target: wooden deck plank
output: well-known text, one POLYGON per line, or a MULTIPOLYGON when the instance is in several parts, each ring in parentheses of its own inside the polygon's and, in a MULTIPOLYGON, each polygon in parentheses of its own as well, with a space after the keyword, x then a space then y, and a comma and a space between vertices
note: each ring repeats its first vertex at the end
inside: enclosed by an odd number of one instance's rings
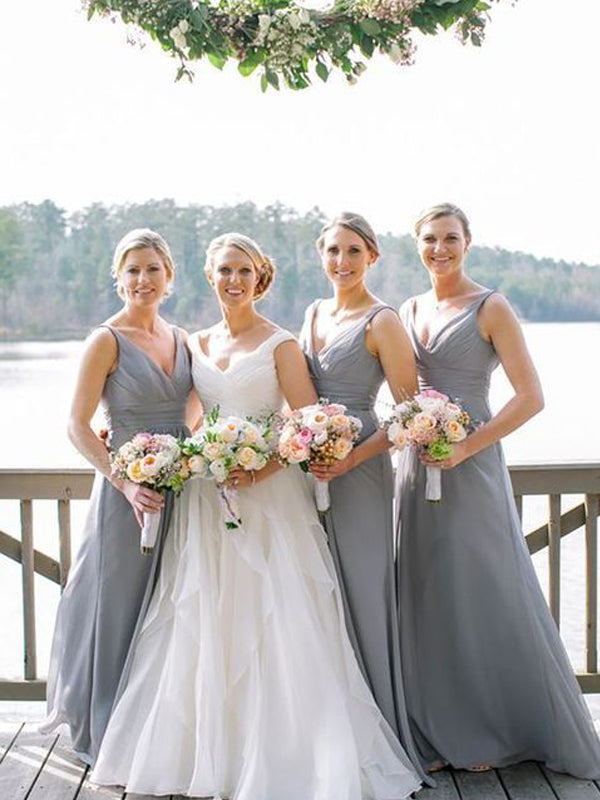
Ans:
POLYGON ((0 723, 0 764, 1 764, 11 746, 12 746, 18 735, 23 727, 24 723, 18 723, 0 723))
POLYGON ((124 796, 123 790, 116 787, 110 787, 100 786, 90 783, 86 773, 86 776, 76 800, 121 800, 124 796))
POLYGON ((559 800, 600 800, 600 792, 593 780, 586 780, 578 779, 566 774, 554 772, 542 766, 543 771, 559 800))
POLYGON ((506 792, 511 800, 556 800, 556 796, 538 765, 532 762, 527 762, 498 770, 498 774, 506 792))
POLYGON ((413 796, 419 800, 460 800, 460 796, 458 792, 450 770, 445 769, 434 773, 432 777, 437 784, 436 788, 425 787, 413 796))
POLYGON ((454 772, 454 779, 457 785, 462 800, 506 800, 506 794, 498 776, 494 770, 490 770, 485 772, 476 773, 463 770, 458 770, 454 772))
POLYGON ((25 800, 35 784, 58 738, 57 734, 45 735, 38 733, 35 724, 26 724, 20 731, 0 765, 0 797, 7 800, 25 800))
POLYGON ((73 752, 68 734, 61 734, 58 741, 53 748, 27 800, 74 800, 87 771, 87 767, 73 752))

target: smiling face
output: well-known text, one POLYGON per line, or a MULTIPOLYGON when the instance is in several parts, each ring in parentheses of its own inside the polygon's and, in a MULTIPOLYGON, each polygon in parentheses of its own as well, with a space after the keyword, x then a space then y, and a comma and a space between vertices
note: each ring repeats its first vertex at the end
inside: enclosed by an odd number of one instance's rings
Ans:
POLYGON ((163 299, 168 292, 170 284, 170 276, 159 253, 152 248, 131 249, 123 259, 122 266, 117 277, 118 285, 127 303, 131 305, 146 306, 157 304, 163 299))
POLYGON ((368 246, 364 239, 356 233, 342 226, 335 226, 326 232, 323 236, 321 247, 321 256, 324 269, 330 281, 339 289, 349 289, 364 281, 366 270, 376 260, 376 256, 368 246))
POLYGON ((453 215, 446 215, 430 221, 423 224, 418 233, 417 244, 420 257, 425 267, 435 276, 445 276, 461 271, 463 262, 470 243, 459 218, 453 215))
POLYGON ((253 301, 255 294, 255 290, 259 277, 256 269, 250 256, 235 246, 228 246, 220 249, 213 256, 212 263, 211 282, 217 294, 219 301, 224 305, 230 307, 239 307, 253 301))

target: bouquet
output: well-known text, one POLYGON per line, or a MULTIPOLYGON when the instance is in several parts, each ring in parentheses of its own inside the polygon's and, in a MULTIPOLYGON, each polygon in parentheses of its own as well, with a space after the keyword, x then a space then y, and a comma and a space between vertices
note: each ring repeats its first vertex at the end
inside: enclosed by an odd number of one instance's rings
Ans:
MULTIPOLYGON (((113 471, 119 477, 158 491, 171 490, 178 494, 183 488, 185 481, 190 475, 187 459, 184 455, 177 439, 171 435, 140 432, 110 455, 113 471)), ((150 513, 144 512, 141 536, 141 553, 148 555, 153 554, 162 513, 150 513)))
POLYGON ((199 430, 181 443, 182 452, 188 457, 188 464, 191 474, 217 482, 226 528, 230 530, 239 528, 242 522, 239 509, 239 500, 237 490, 224 485, 232 469, 238 467, 248 471, 259 471, 265 467, 273 452, 273 434, 270 417, 261 420, 249 418, 243 419, 236 416, 221 417, 219 407, 215 406, 205 417, 199 430))
MULTIPOLYGON (((303 407, 288 413, 281 426, 278 448, 280 461, 287 464, 298 464, 306 473, 311 464, 320 464, 331 465, 349 455, 362 429, 361 420, 346 413, 346 406, 329 402, 322 398, 317 404, 303 407)), ((316 480, 315 485, 315 497, 318 510, 322 512, 327 511, 330 506, 328 482, 316 480)))
MULTIPOLYGON (((441 461, 449 457, 452 450, 452 444, 463 440, 474 427, 468 413, 446 395, 432 389, 423 391, 412 398, 396 406, 394 414, 387 424, 388 438, 399 451, 410 445, 417 446, 425 450, 430 458, 441 461)), ((426 500, 437 502, 441 500, 441 467, 426 466, 426 500)))

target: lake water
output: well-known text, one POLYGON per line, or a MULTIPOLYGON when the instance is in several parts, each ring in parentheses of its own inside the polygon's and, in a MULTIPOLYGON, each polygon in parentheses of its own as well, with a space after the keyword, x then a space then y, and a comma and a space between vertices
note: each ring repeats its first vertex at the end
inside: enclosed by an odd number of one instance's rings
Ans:
MULTIPOLYGON (((525 335, 544 387, 546 406, 543 412, 503 441, 508 463, 538 463, 580 460, 600 462, 600 370, 594 367, 600 345, 600 323, 541 323, 524 325, 525 335), (582 391, 588 399, 582 403, 582 391)), ((0 443, 0 468, 60 468, 88 466, 66 438, 65 428, 82 342, 59 342, 0 343, 0 443)), ((561 604, 562 633, 573 664, 578 669, 583 669, 585 632, 584 613, 584 564, 583 531, 578 531, 565 538, 562 545, 561 604)), ((22 676, 22 624, 20 566, 0 556, 0 628, 3 646, 0 652, 0 676, 4 678, 22 676)), ((38 666, 40 676, 46 673, 54 618, 59 595, 57 587, 36 575, 38 666)), ((34 504, 35 547, 56 558, 58 553, 58 533, 55 501, 39 501, 34 504)), ((528 530, 546 520, 547 503, 545 498, 530 498, 524 504, 524 527, 528 530)), ((17 502, 0 501, 0 530, 19 537, 19 511, 17 502)), ((496 411, 510 397, 511 389, 502 369, 494 373, 491 392, 492 406, 496 411)), ((77 501, 73 506, 73 541, 76 548, 86 505, 77 501)), ((547 554, 543 552, 533 558, 543 589, 547 586, 547 554)), ((596 719, 600 719, 600 695, 587 698, 596 719)), ((564 497, 563 511, 580 500, 575 497, 564 497)), ((98 413, 96 423, 99 428, 103 420, 98 413)))

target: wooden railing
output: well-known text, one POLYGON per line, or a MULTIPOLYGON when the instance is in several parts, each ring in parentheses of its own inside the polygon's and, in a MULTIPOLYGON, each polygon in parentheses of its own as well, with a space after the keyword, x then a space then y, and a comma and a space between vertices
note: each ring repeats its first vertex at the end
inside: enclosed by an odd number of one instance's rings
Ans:
MULTIPOLYGON (((93 481, 93 471, 85 469, 59 470, 6 470, 0 470, 0 500, 14 500, 20 503, 20 539, 3 531, 0 519, 0 554, 21 564, 22 574, 24 665, 22 680, 0 679, 0 700, 32 700, 45 698, 46 683, 38 678, 37 668, 34 575, 39 575, 64 587, 71 564, 71 501, 89 498, 93 481), (59 539, 59 561, 35 549, 33 543, 33 500, 57 500, 59 539)), ((585 527, 586 625, 586 672, 576 675, 584 692, 600 692, 597 647, 598 621, 597 581, 598 559, 598 523, 600 492, 600 463, 568 463, 539 465, 519 465, 509 468, 518 511, 522 516, 523 496, 544 494, 548 499, 548 521, 525 536, 531 554, 547 548, 549 561, 549 605, 556 623, 560 625, 560 590, 561 538, 577 530, 585 527), (561 495, 584 495, 584 501, 561 514, 561 495)), ((2 590, 0 586, 0 608, 2 604, 2 590)))

